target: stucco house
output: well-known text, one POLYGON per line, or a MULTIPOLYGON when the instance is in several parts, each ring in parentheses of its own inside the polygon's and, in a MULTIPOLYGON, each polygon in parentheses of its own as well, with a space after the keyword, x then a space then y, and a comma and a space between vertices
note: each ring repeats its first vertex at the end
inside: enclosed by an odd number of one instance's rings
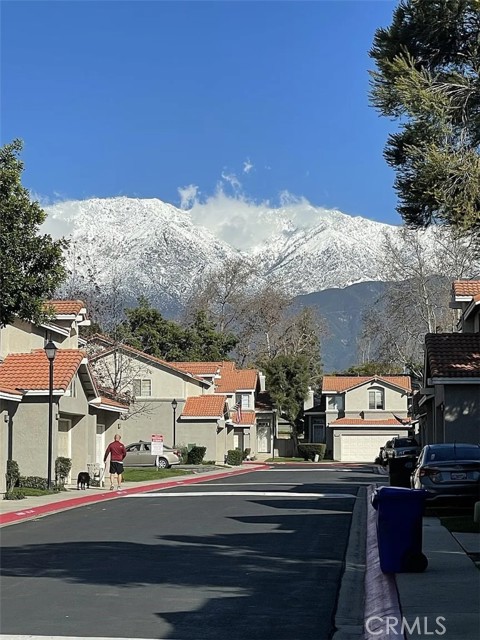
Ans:
POLYGON ((317 426, 308 434, 310 442, 325 442, 334 459, 340 461, 373 462, 377 456, 380 448, 386 441, 394 436, 408 435, 410 424, 408 413, 411 390, 411 378, 405 375, 393 376, 342 376, 324 376, 322 387, 322 402, 325 411, 312 409, 311 413, 316 419, 309 424, 317 426))
POLYGON ((452 286, 452 297, 450 306, 459 310, 458 333, 427 334, 425 338, 425 361, 423 386, 420 392, 421 396, 418 405, 418 416, 422 443, 463 442, 480 443, 480 280, 455 281, 452 286))
MULTIPOLYGON (((44 350, 45 343, 52 341, 57 348, 53 369, 52 462, 59 456, 72 458, 71 478, 90 464, 102 461, 106 440, 120 429, 120 417, 128 411, 124 404, 103 396, 91 372, 85 352, 79 348, 78 326, 87 321, 83 303, 79 301, 50 301, 55 315, 47 324, 39 325, 18 320, 0 329, 1 360, 0 365, 0 422, 3 426, 0 451, 0 467, 5 470, 8 458, 17 461, 22 475, 48 477, 49 407, 49 363, 44 350)), ((0 493, 5 491, 5 480, 3 472, 0 476, 0 493)))

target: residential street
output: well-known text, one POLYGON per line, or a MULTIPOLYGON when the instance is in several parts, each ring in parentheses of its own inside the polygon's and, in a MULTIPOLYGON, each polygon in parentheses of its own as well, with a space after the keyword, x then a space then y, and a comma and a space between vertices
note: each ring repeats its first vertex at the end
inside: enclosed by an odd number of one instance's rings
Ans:
POLYGON ((140 494, 79 508, 2 529, 2 634, 35 634, 39 635, 200 640, 263 638, 274 640, 325 640, 332 635, 336 601, 341 580, 353 506, 359 487, 379 479, 368 466, 344 468, 340 464, 335 468, 283 467, 147 494, 140 494))

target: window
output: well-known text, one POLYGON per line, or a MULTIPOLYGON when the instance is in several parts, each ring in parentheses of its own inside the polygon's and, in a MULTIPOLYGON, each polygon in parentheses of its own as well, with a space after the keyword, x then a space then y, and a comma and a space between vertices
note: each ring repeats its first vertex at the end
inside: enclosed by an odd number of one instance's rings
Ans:
POLYGON ((69 397, 76 397, 76 387, 75 383, 76 377, 74 377, 66 390, 64 394, 64 396, 69 397))
POLYGON ((136 397, 151 397, 151 379, 133 379, 133 395, 136 397))
POLYGON ((328 401, 327 405, 329 410, 330 409, 340 411, 344 410, 343 396, 341 395, 335 395, 333 396, 328 396, 328 401))
POLYGON ((235 400, 236 404, 239 403, 241 407, 242 410, 247 409, 249 409, 251 405, 250 402, 250 394, 236 394, 235 400))
POLYGON ((384 393, 383 389, 369 389, 369 410, 384 410, 384 393))

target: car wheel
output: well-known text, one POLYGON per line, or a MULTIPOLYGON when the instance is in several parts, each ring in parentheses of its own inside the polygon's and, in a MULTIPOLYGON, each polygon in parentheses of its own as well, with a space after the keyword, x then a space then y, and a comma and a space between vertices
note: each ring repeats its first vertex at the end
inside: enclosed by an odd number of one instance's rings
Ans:
POLYGON ((166 458, 159 458, 157 461, 156 465, 158 469, 167 469, 169 466, 168 462, 166 458))

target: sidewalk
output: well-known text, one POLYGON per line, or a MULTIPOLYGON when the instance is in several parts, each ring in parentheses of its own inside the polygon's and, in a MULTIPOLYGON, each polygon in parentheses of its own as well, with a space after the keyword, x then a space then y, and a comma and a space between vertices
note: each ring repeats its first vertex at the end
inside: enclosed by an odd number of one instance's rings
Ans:
POLYGON ((453 534, 441 525, 439 518, 423 518, 423 552, 428 558, 428 568, 422 573, 383 574, 380 569, 376 539, 376 510, 370 505, 370 491, 367 500, 367 556, 365 582, 365 640, 385 640, 395 638, 421 638, 440 637, 446 640, 469 640, 478 637, 480 626, 480 569, 467 554, 480 553, 480 534, 453 534))

